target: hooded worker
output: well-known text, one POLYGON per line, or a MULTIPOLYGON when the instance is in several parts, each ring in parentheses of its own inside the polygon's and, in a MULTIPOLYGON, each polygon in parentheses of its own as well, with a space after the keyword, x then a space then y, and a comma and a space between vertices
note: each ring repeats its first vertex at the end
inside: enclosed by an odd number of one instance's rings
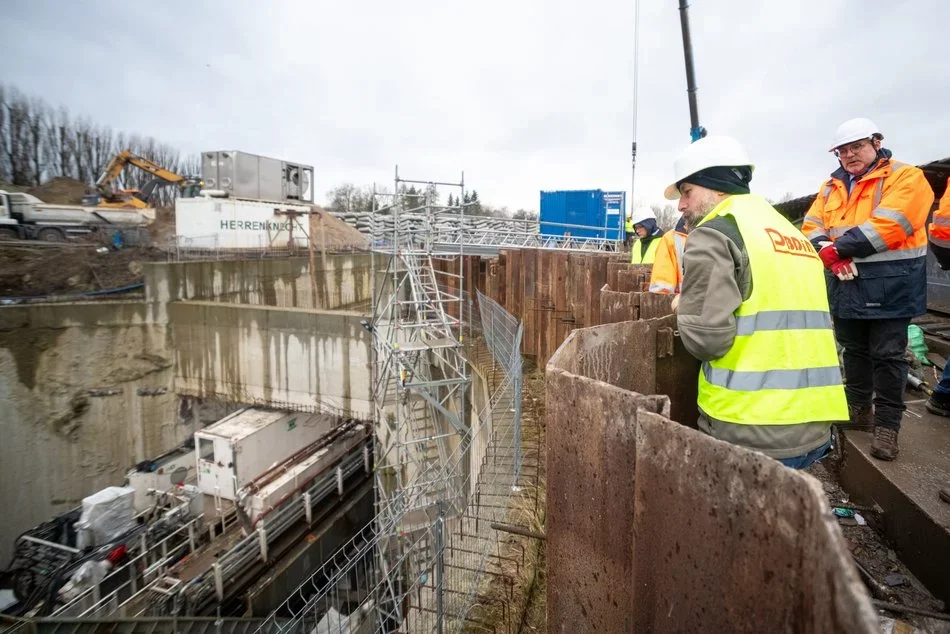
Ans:
POLYGON ((926 277, 927 237, 925 225, 935 195, 920 168, 893 160, 891 151, 882 147, 883 135, 876 124, 866 117, 846 121, 838 127, 830 149, 840 165, 822 185, 803 222, 802 230, 818 251, 824 265, 836 337, 842 348, 851 426, 874 431, 870 454, 880 460, 894 460, 899 453, 898 436, 903 414, 908 365, 905 358, 910 320, 926 312, 926 277))
POLYGON ((793 468, 804 468, 823 457, 831 447, 831 423, 846 420, 848 415, 820 257, 800 232, 762 197, 749 193, 754 166, 741 145, 729 136, 706 136, 687 147, 674 163, 675 182, 666 189, 666 198, 677 200, 690 234, 683 252, 683 281, 677 309, 677 327, 686 350, 701 361, 698 392, 699 428, 716 438, 766 454, 793 468))
POLYGON ((649 207, 638 207, 630 217, 629 223, 633 225, 637 240, 633 243, 631 253, 631 264, 653 264, 660 241, 663 233, 657 223, 655 215, 649 207))

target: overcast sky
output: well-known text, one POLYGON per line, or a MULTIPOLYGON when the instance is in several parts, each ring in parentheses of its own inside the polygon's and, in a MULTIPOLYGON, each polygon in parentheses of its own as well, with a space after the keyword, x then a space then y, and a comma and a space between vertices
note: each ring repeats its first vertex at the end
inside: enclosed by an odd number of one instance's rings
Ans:
MULTIPOLYGON (((493 205, 537 209, 541 189, 630 190, 630 147, 633 123, 634 0, 350 1, 279 1, 167 2, 15 0, 5 3, 0 48, 0 81, 118 129, 151 136, 185 150, 236 149, 315 165, 317 198, 339 183, 391 183, 395 163, 406 178, 456 180, 463 169, 467 184, 493 205)), ((752 190, 770 197, 813 192, 837 163, 826 151, 836 125, 849 117, 869 116, 878 123, 896 157, 915 164, 950 156, 950 78, 945 53, 950 5, 946 0, 694 0, 690 9, 701 121, 712 133, 732 134, 745 144, 757 165, 752 190)), ((640 0, 637 200, 658 203, 672 175, 672 159, 689 141, 689 120, 677 0, 640 0)))

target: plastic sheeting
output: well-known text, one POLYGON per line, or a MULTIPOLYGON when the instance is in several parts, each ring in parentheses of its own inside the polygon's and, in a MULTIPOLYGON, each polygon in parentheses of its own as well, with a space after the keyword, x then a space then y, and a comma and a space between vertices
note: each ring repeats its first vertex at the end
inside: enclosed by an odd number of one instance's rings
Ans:
POLYGON ((83 499, 82 504, 82 513, 76 527, 79 537, 79 547, 100 546, 109 543, 134 527, 134 489, 129 487, 109 487, 83 499))

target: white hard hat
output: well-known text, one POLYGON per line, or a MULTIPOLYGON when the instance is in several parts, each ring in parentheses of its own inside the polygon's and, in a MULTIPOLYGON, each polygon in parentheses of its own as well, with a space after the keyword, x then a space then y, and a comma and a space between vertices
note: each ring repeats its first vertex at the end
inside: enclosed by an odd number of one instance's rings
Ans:
POLYGON ((650 207, 644 206, 638 206, 633 212, 630 217, 633 225, 641 223, 645 220, 650 219, 656 220, 656 216, 650 207))
POLYGON ((855 118, 844 122, 836 130, 833 143, 829 150, 831 152, 842 145, 861 140, 876 137, 883 140, 883 136, 875 123, 871 120, 867 118, 855 118))
POLYGON ((674 160, 674 182, 665 189, 665 197, 670 200, 676 200, 681 197, 677 185, 683 179, 709 167, 728 167, 749 166, 753 171, 754 167, 743 147, 733 138, 720 135, 709 135, 692 143, 674 160))

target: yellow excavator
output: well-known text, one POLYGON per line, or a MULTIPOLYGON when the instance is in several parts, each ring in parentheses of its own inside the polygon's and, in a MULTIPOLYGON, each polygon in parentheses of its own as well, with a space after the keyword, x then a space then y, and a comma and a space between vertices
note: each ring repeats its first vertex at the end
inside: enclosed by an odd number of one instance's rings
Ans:
POLYGON ((204 183, 200 178, 183 176, 162 167, 147 159, 133 154, 128 150, 123 150, 112 158, 95 185, 97 194, 84 202, 98 207, 143 209, 150 206, 150 199, 156 188, 170 184, 178 185, 180 197, 190 198, 197 197, 204 183), (141 189, 114 189, 112 185, 115 180, 129 164, 155 176, 141 189))

